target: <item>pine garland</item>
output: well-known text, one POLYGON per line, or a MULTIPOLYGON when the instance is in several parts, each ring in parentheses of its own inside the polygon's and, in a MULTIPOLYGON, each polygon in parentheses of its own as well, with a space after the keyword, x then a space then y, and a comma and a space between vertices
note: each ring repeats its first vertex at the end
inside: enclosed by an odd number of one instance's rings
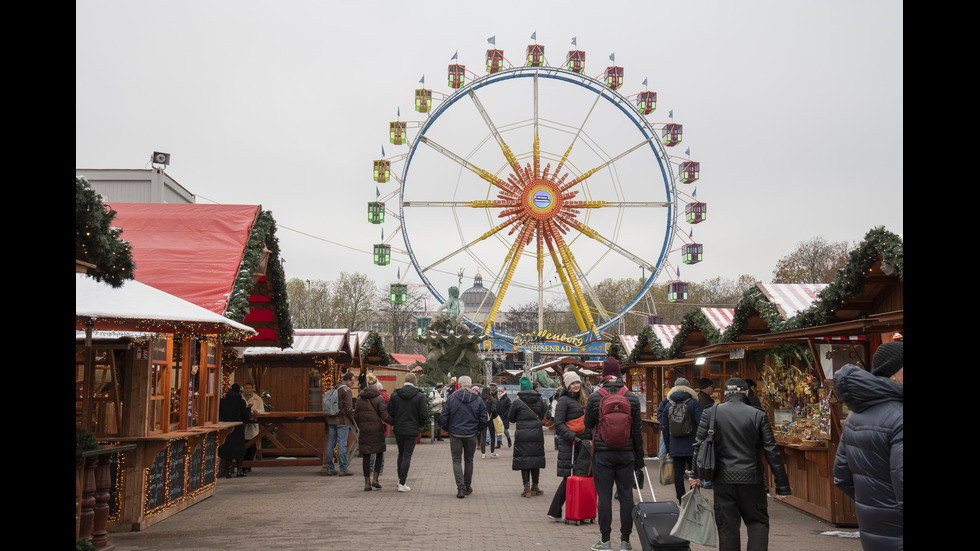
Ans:
POLYGON ((270 290, 270 301, 278 313, 278 334, 281 348, 290 348, 293 341, 293 328, 289 308, 285 274, 283 269, 278 240, 275 234, 276 230, 275 222, 270 211, 261 211, 250 232, 239 269, 233 284, 227 307, 224 316, 242 323, 249 312, 249 297, 254 285, 253 275, 258 267, 264 247, 270 250, 266 274, 270 290))
POLYGON ((133 279, 135 266, 132 257, 130 244, 121 238, 122 228, 112 227, 112 222, 116 215, 116 211, 109 209, 103 203, 100 195, 92 189, 85 178, 76 176, 76 254, 82 254, 82 260, 97 265, 87 270, 88 275, 113 287, 120 287, 125 280, 133 279))
POLYGON ((393 358, 385 350, 382 337, 376 331, 370 331, 364 341, 361 345, 360 354, 362 362, 366 362, 369 354, 372 348, 375 348, 378 352, 381 358, 380 363, 381 366, 387 366, 393 363, 393 358))
POLYGON ((627 359, 627 363, 636 363, 645 349, 652 353, 657 360, 676 359, 693 331, 700 331, 710 344, 736 342, 745 331, 749 319, 757 314, 764 320, 771 333, 823 325, 833 321, 835 313, 855 296, 862 292, 869 271, 879 260, 891 266, 899 280, 903 282, 903 242, 901 238, 879 226, 869 231, 864 240, 850 255, 848 262, 837 274, 834 282, 828 285, 820 294, 820 298, 808 309, 787 320, 782 319, 776 306, 767 300, 764 294, 756 287, 746 290, 734 310, 733 320, 723 333, 716 330, 700 309, 690 311, 684 315, 679 331, 669 348, 664 348, 650 326, 644 326, 638 335, 637 342, 627 359))

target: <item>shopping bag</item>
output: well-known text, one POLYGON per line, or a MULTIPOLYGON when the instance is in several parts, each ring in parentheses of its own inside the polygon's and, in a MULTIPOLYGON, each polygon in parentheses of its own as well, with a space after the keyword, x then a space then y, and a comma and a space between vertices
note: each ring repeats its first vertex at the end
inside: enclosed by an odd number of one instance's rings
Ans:
POLYGON ((686 493, 682 498, 677 522, 671 530, 670 535, 702 545, 713 547, 717 545, 716 539, 717 535, 713 510, 707 501, 701 494, 699 488, 695 487, 686 493))
POLYGON ((504 427, 501 418, 498 416, 493 418, 493 422, 496 436, 502 436, 504 433, 504 427))
POLYGON ((668 453, 660 462, 660 485, 667 486, 673 485, 673 462, 668 453))

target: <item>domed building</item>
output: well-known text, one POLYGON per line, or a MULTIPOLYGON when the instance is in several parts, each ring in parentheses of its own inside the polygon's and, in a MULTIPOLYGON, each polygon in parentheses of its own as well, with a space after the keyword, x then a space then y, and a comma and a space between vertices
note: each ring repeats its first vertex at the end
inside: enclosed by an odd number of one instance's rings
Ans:
POLYGON ((495 301, 495 296, 493 292, 483 286, 481 273, 477 273, 474 277, 474 283, 472 287, 461 293, 460 298, 464 307, 464 315, 468 318, 478 323, 483 323, 487 319, 495 301))

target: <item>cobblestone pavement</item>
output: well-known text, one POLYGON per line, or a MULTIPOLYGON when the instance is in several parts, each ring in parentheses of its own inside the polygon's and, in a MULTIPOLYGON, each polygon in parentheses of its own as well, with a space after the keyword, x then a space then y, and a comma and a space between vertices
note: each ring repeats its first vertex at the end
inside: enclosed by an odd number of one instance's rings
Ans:
MULTIPOLYGON (((557 453, 551 444, 553 433, 546 430, 547 466, 541 473, 542 496, 523 498, 520 472, 511 469, 512 447, 498 450, 500 457, 482 459, 478 448, 475 458, 474 493, 463 499, 456 498, 448 440, 417 445, 408 480, 411 492, 396 492, 396 446, 389 443, 381 482, 384 488, 365 493, 360 458, 353 459, 354 477, 320 477, 318 467, 256 468, 244 478, 218 479, 215 495, 139 532, 110 533, 109 541, 117 551, 172 550, 358 550, 362 549, 419 550, 587 550, 598 538, 598 524, 568 525, 548 519, 546 513, 559 480, 555 474, 557 453)), ((861 551, 855 528, 838 528, 770 499, 770 549, 774 551, 861 551)), ((653 484, 658 501, 673 499, 673 488, 653 484)), ((618 506, 613 502, 613 537, 618 537, 618 506)), ((651 476, 658 472, 656 459, 647 460, 651 476)), ((642 549, 635 532, 631 541, 635 549, 642 549)), ((691 544, 694 551, 713 549, 691 544)), ((643 497, 649 501, 649 489, 645 487, 643 497)), ((703 492, 709 501, 713 498, 710 491, 703 492)))

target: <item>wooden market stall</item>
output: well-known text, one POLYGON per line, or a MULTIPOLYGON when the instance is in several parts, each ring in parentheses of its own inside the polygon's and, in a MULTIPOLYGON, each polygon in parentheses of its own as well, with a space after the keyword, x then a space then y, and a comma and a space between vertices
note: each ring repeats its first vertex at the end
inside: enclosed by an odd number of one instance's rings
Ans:
MULTIPOLYGON (((233 374, 235 381, 251 382, 267 396, 266 413, 253 416, 253 421, 261 425, 259 434, 246 444, 256 446, 256 458, 245 462, 245 467, 263 467, 309 465, 320 465, 322 474, 326 474, 327 440, 326 420, 322 413, 322 393, 338 383, 343 373, 351 370, 357 378, 368 372, 375 372, 384 387, 390 392, 404 383, 404 375, 409 372, 405 366, 392 364, 396 359, 385 351, 377 333, 328 329, 295 329, 293 347, 283 349, 267 348, 242 349, 233 374)), ((354 446, 356 437, 351 433, 347 446, 354 446)), ((359 392, 356 382, 352 389, 355 400, 359 392)))
MULTIPOLYGON (((775 421, 782 454, 794 492, 785 502, 812 515, 837 525, 852 526, 857 522, 853 501, 833 485, 833 464, 847 412, 846 406, 833 394, 833 374, 846 364, 855 364, 870 370, 871 359, 880 343, 902 338, 903 315, 902 243, 900 238, 886 232, 873 231, 855 253, 815 305, 798 316, 798 323, 779 331, 759 336, 759 340, 774 347, 793 347, 805 349, 812 360, 801 366, 802 376, 814 382, 810 399, 775 421)), ((773 481, 770 476, 769 483, 772 492, 773 481)))
POLYGON ((233 378, 237 381, 251 382, 267 396, 266 413, 254 416, 261 425, 260 433, 245 445, 257 445, 255 458, 245 463, 245 467, 265 467, 289 465, 319 465, 325 469, 326 420, 322 413, 322 392, 339 383, 341 374, 349 370, 360 371, 360 361, 356 353, 355 338, 348 329, 295 329, 292 347, 284 349, 270 348, 250 348, 241 350, 241 361, 237 363, 233 378))
POLYGON ((90 261, 97 251, 96 240, 87 237, 91 231, 107 233, 112 240, 123 245, 132 262, 123 289, 153 289, 153 296, 130 298, 120 304, 133 313, 128 319, 104 310, 117 296, 98 293, 83 311, 78 300, 83 294, 76 288, 76 330, 87 329, 88 335, 76 337, 76 427, 91 428, 100 444, 122 444, 134 447, 117 455, 110 467, 113 486, 109 494, 109 531, 140 530, 214 494, 217 449, 234 426, 217 422, 218 402, 231 382, 234 347, 288 347, 293 339, 274 219, 259 206, 225 205, 114 203, 110 210, 79 183, 76 187, 76 226, 87 228, 76 232, 76 265, 91 276, 104 277, 99 267, 118 260, 108 254, 90 261), (192 308, 192 314, 212 316, 205 325, 196 318, 171 318, 158 312, 162 296, 192 308), (94 219, 101 214, 111 222, 111 231, 80 218, 82 212, 94 219))
POLYGON ((102 453, 92 451, 76 454, 76 537, 92 537, 93 542, 105 541, 105 532, 140 530, 214 494, 217 449, 237 423, 218 423, 220 357, 224 339, 241 340, 256 334, 255 330, 134 280, 115 288, 80 273, 76 275, 76 428, 92 434, 102 453))

